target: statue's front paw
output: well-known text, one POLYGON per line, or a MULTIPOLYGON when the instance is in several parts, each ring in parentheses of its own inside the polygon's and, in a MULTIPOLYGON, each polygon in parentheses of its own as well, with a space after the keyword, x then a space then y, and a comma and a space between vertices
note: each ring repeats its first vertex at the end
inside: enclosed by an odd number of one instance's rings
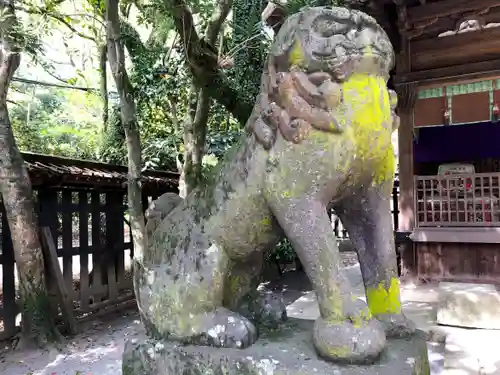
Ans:
POLYGON ((271 328, 277 328, 281 323, 287 319, 286 305, 284 303, 282 294, 269 291, 261 292, 255 291, 254 293, 250 293, 239 305, 236 309, 237 312, 251 321, 258 326, 263 326, 271 328))
POLYGON ((377 359, 386 346, 386 336, 383 328, 380 322, 375 319, 364 320, 364 319, 357 320, 347 319, 342 321, 319 318, 315 323, 314 327, 313 338, 314 345, 319 355, 324 358, 335 362, 354 363, 371 363, 377 359))
POLYGON ((402 314, 388 314, 380 315, 376 316, 384 328, 387 337, 406 337, 410 336, 414 334, 416 330, 416 326, 414 322, 408 319, 405 315, 401 313, 402 314))
POLYGON ((257 331, 254 325, 246 318, 225 308, 221 308, 216 311, 213 318, 203 323, 205 325, 204 329, 209 345, 218 347, 235 348, 243 349, 253 344, 257 338, 257 331))

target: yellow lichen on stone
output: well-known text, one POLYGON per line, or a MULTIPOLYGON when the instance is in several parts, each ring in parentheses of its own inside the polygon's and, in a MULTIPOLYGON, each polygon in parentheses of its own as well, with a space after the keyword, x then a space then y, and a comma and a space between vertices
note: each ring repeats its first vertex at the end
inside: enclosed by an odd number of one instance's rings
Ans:
POLYGON ((351 322, 352 320, 353 327, 358 329, 362 327, 364 319, 360 316, 353 316, 355 317, 351 317, 351 322))
POLYGON ((342 299, 339 288, 334 283, 330 281, 330 284, 328 288, 329 293, 326 297, 327 301, 327 306, 329 306, 329 311, 324 311, 328 315, 326 319, 329 324, 338 324, 343 322, 345 318, 344 313, 342 299))
POLYGON ((371 318, 372 320, 372 315, 368 307, 364 309, 362 309, 355 315, 349 316, 354 328, 358 328, 358 329, 362 327, 364 322, 368 322, 371 318))
POLYGON ((270 226, 272 223, 271 218, 267 217, 263 218, 260 222, 260 225, 266 226, 270 226))
POLYGON ((324 348, 328 355, 332 358, 345 358, 352 354, 352 350, 347 346, 339 346, 337 347, 332 347, 324 348))
POLYGON ((283 191, 281 195, 282 195, 283 198, 289 198, 293 195, 290 192, 285 190, 286 191, 283 191))
POLYGON ((238 275, 231 275, 229 278, 229 290, 231 291, 231 295, 235 295, 238 291, 240 287, 241 283, 240 278, 238 275))
POLYGON ((376 316, 386 314, 397 314, 401 313, 400 292, 399 279, 392 277, 388 288, 385 287, 384 283, 380 283, 376 288, 366 288, 367 303, 371 313, 376 316))
POLYGON ((354 145, 357 158, 367 165, 373 172, 373 183, 378 184, 393 178, 395 167, 394 153, 391 140, 392 133, 390 99, 384 78, 378 76, 366 74, 353 74, 343 85, 343 96, 344 110, 338 121, 346 128, 346 136, 351 139, 354 145))
POLYGON ((305 57, 301 44, 297 39, 289 53, 289 64, 292 66, 297 66, 299 67, 303 65, 305 61, 305 57))

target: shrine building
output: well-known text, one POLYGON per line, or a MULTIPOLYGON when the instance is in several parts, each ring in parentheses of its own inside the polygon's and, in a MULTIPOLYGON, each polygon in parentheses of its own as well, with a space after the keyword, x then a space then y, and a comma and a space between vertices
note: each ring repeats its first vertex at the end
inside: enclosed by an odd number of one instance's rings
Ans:
MULTIPOLYGON (((401 119, 398 135, 398 150, 399 216, 395 222, 396 239, 406 237, 411 240, 399 245, 402 279, 433 281, 457 281, 500 284, 500 19, 500 0, 380 0, 352 1, 351 7, 360 9, 377 19, 390 38, 396 53, 396 65, 388 85, 397 91, 399 99, 397 111, 401 119)), ((286 15, 285 8, 271 1, 263 13, 263 19, 276 33, 286 15)))

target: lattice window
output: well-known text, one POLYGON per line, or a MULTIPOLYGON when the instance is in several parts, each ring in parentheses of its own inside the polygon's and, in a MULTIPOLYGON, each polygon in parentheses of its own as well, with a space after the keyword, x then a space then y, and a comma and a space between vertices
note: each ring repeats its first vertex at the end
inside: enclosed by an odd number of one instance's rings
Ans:
POLYGON ((442 176, 415 176, 415 191, 417 226, 500 226, 500 173, 477 173, 475 174, 466 174, 442 176))

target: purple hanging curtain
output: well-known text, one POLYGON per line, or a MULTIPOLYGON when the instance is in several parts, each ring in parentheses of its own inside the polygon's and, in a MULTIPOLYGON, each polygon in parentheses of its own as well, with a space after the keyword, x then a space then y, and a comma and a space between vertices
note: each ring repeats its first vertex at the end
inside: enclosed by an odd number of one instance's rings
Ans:
POLYGON ((437 162, 444 162, 491 158, 500 158, 500 122, 495 123, 487 122, 470 124, 433 127, 423 127, 418 129, 417 137, 414 141, 414 159, 416 163, 437 162))

